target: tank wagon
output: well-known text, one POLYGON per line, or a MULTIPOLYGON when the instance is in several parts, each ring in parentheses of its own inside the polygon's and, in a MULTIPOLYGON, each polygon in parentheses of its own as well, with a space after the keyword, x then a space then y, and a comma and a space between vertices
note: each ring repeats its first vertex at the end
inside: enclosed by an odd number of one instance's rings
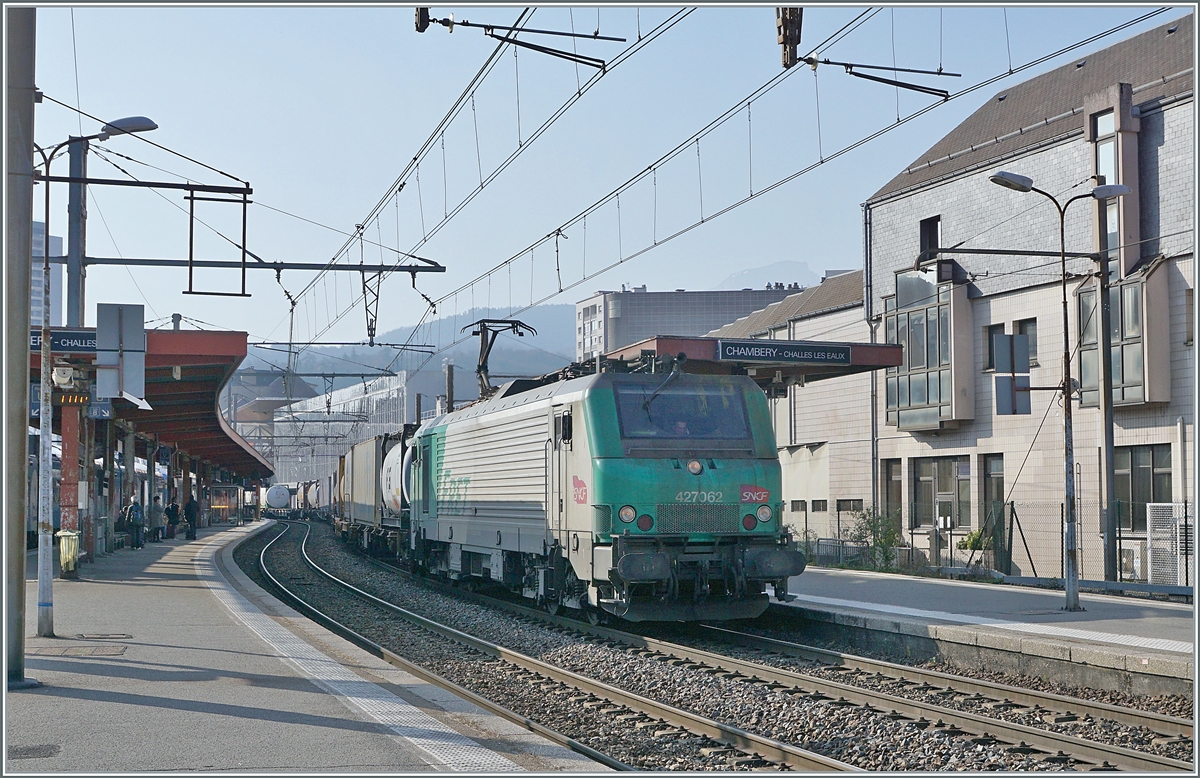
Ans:
POLYGON ((331 516, 335 527, 345 540, 374 553, 387 553, 406 559, 410 558, 408 538, 410 533, 409 517, 401 486, 401 465, 406 445, 419 425, 406 424, 400 431, 377 436, 356 444, 340 457, 337 469, 327 478, 328 489, 322 492, 331 496, 328 503, 321 510, 331 516))
MULTIPOLYGON (((393 514, 405 547, 395 551, 420 570, 456 580, 489 579, 554 611, 561 607, 582 611, 593 622, 608 613, 632 621, 754 618, 768 607, 767 582, 783 597, 788 577, 802 573, 806 560, 782 525, 781 472, 765 394, 746 376, 688 375, 677 370, 669 374, 603 373, 556 381, 516 380, 500 388, 490 399, 424 422, 403 449, 402 500, 395 510, 384 505, 385 494, 395 498, 396 471, 384 471, 373 506, 348 498, 342 514, 352 523, 393 514)), ((388 456, 376 439, 359 455, 352 451, 346 458, 342 484, 357 478, 359 467, 388 456)))

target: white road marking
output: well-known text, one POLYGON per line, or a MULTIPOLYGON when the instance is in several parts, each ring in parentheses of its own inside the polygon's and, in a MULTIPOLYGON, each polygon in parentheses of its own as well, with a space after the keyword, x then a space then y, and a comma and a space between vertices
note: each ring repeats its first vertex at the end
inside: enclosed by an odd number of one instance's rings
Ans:
POLYGON ((1020 632, 1106 643, 1126 646, 1191 654, 1194 648, 1192 643, 1174 640, 1142 637, 1052 625, 1017 622, 945 612, 808 595, 797 595, 796 603, 808 602, 816 604, 859 609, 924 619, 934 619, 956 623, 995 627, 1020 632))
POLYGON ((214 538, 193 561, 198 576, 233 614, 274 648, 283 658, 353 709, 360 710, 427 754, 429 763, 448 771, 482 773, 523 771, 522 767, 454 730, 378 685, 365 680, 284 628, 260 611, 235 590, 215 565, 215 556, 221 545, 214 538))

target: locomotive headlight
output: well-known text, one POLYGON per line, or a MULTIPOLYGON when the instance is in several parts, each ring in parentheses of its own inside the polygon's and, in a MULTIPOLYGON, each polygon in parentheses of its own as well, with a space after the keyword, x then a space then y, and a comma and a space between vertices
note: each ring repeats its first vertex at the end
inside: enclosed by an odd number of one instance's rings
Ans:
POLYGON ((690 460, 686 466, 689 473, 696 476, 700 475, 703 469, 701 462, 697 460, 690 460))
POLYGON ((772 519, 772 511, 769 505, 760 505, 756 511, 756 516, 759 522, 766 522, 772 519))
POLYGON ((618 515, 621 521, 627 523, 633 522, 637 516, 637 512, 633 506, 627 505, 619 509, 618 515))

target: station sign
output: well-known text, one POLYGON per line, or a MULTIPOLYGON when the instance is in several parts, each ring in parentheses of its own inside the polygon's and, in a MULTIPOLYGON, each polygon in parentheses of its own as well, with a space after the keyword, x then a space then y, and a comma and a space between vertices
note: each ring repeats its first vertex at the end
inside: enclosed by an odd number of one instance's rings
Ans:
POLYGON ((717 345, 718 351, 717 360, 724 361, 811 364, 851 365, 851 347, 847 345, 824 344, 799 341, 777 341, 753 339, 745 340, 730 340, 720 339, 717 345))
MULTIPOLYGON (((88 419, 112 419, 114 414, 111 400, 103 399, 96 399, 94 385, 89 393, 84 393, 76 391, 64 392, 52 392, 52 406, 74 406, 79 407, 86 406, 88 419)), ((36 419, 40 418, 41 401, 40 384, 31 384, 30 393, 30 417, 36 419)))
MULTIPOLYGON (((51 328, 51 353, 95 353, 97 349, 96 331, 88 329, 51 328)), ((41 352, 41 328, 30 330, 30 351, 35 352, 41 352)))
POLYGON ((89 394, 88 417, 92 419, 109 419, 113 418, 113 408, 111 399, 98 399, 96 396, 96 387, 95 382, 91 382, 89 389, 89 394))

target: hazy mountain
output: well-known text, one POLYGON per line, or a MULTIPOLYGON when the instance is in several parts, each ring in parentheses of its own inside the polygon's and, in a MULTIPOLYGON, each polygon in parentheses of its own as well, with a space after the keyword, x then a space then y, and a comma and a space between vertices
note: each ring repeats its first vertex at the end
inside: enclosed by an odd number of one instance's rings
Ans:
MULTIPOLYGON (((537 306, 515 318, 537 331, 519 338, 507 332, 498 337, 489 357, 489 370, 495 386, 504 383, 512 376, 537 376, 559 369, 574 360, 576 307, 571 304, 537 306)), ((475 373, 479 351, 479 337, 469 337, 463 342, 436 354, 419 370, 408 375, 409 396, 421 393, 424 409, 433 409, 436 395, 445 394, 445 379, 442 370, 442 359, 453 359, 455 364, 455 399, 456 403, 478 398, 478 382, 475 373)), ((306 349, 297 360, 296 372, 369 372, 370 368, 386 368, 394 359, 397 350, 385 347, 348 346, 306 349)), ((482 318, 505 319, 503 311, 480 309, 436 319, 412 337, 414 343, 436 343, 438 332, 445 341, 458 336, 461 328, 482 318)), ((285 354, 251 349, 243 367, 269 367, 259 358, 264 357, 276 366, 286 362, 285 354)), ((376 341, 382 343, 405 343, 413 333, 414 327, 399 328, 377 335, 376 341)), ((424 359, 423 355, 397 361, 393 368, 413 371, 424 359)), ((358 378, 336 378, 334 389, 359 383, 358 378)), ((304 378, 319 393, 324 391, 322 378, 304 378)), ((408 413, 412 414, 412 399, 408 413)))
POLYGON ((786 286, 797 282, 803 287, 815 285, 820 282, 820 275, 812 270, 806 263, 798 261, 782 261, 768 265, 744 270, 729 276, 713 288, 719 290, 762 289, 769 283, 783 282, 786 286))

